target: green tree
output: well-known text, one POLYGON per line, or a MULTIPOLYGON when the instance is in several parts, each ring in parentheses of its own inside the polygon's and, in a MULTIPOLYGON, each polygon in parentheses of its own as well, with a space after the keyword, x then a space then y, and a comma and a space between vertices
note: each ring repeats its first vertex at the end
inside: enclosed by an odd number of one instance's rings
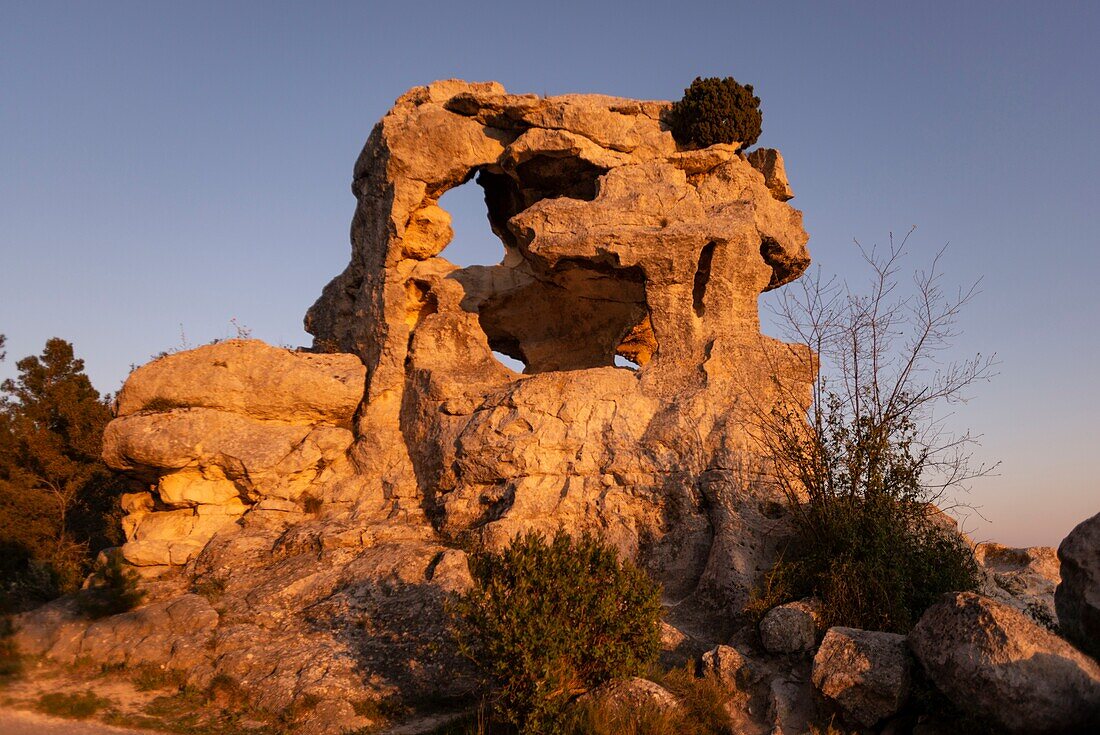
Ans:
MULTIPOLYGON (((108 405, 92 385, 84 371, 83 361, 76 358, 71 344, 59 338, 51 338, 40 356, 30 356, 17 362, 18 377, 0 383, 0 543, 8 553, 3 569, 9 596, 20 596, 14 589, 31 577, 41 581, 43 567, 58 593, 74 589, 87 572, 94 553, 119 541, 117 501, 120 484, 100 459, 103 430, 112 416, 108 405)), ((34 594, 47 594, 38 582, 34 594)))
POLYGON ((699 77, 685 90, 683 98, 673 104, 669 117, 671 132, 679 144, 705 147, 716 144, 740 143, 742 148, 747 148, 756 142, 761 132, 762 120, 759 97, 755 96, 752 85, 742 85, 733 78, 703 78, 699 77))

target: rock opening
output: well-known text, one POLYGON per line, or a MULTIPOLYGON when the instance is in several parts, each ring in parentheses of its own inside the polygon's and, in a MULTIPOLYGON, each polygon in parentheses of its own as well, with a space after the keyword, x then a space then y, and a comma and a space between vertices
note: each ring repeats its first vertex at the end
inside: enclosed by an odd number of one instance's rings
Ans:
POLYGON ((693 284, 693 306, 696 316, 701 318, 704 314, 706 289, 710 279, 711 269, 716 243, 710 241, 702 250, 698 262, 693 284))

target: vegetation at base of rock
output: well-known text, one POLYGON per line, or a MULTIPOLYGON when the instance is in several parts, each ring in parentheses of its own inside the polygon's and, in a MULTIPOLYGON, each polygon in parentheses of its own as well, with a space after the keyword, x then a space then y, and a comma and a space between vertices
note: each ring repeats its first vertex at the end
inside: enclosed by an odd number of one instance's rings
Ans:
POLYGON ((72 719, 86 719, 111 705, 110 700, 105 699, 88 690, 84 692, 51 692, 42 695, 36 704, 36 709, 45 714, 72 719))
POLYGON ((120 555, 110 554, 103 563, 99 563, 94 570, 90 585, 80 593, 77 599, 78 606, 83 613, 93 618, 98 618, 117 614, 131 610, 143 601, 145 594, 138 586, 139 578, 137 574, 123 564, 120 555))
POLYGON ((0 686, 6 682, 20 677, 23 672, 23 660, 12 638, 14 630, 10 617, 0 617, 0 686))
POLYGON ((697 77, 685 91, 682 99, 672 105, 670 119, 670 127, 676 141, 682 145, 694 145, 704 147, 720 143, 727 144, 736 142, 747 148, 756 142, 761 132, 762 116, 759 106, 760 98, 754 95, 752 85, 741 85, 732 77, 721 78, 715 77, 707 78, 697 77))
POLYGON ((994 359, 979 355, 956 363, 941 359, 955 336, 958 314, 974 293, 973 287, 950 298, 943 293, 937 255, 930 268, 916 274, 914 291, 906 296, 897 279, 907 238, 884 255, 860 249, 872 271, 870 292, 861 294, 817 274, 786 294, 778 313, 787 331, 820 358, 807 360, 806 370, 816 372, 808 423, 795 398, 761 416, 764 442, 776 466, 776 480, 789 505, 795 533, 775 567, 766 574, 748 609, 759 616, 772 605, 813 595, 821 599, 826 624, 905 633, 937 598, 947 592, 977 589, 980 580, 972 549, 951 520, 935 507, 973 478, 988 473, 990 467, 970 465, 971 435, 950 435, 932 410, 938 404, 962 401, 967 388, 990 377, 994 359))
POLYGON ((505 550, 475 553, 469 561, 474 587, 453 605, 455 630, 461 649, 481 671, 486 695, 496 716, 528 733, 561 733, 565 725, 567 705, 575 696, 608 681, 644 673, 659 651, 660 589, 643 571, 619 556, 615 548, 587 533, 575 539, 560 530, 551 540, 535 532, 515 537, 505 550))
POLYGON ((55 338, 48 340, 42 354, 17 361, 18 376, 0 384, 0 594, 0 612, 23 610, 79 587, 98 550, 121 542, 119 498, 121 482, 99 459, 103 431, 111 416, 108 404, 92 386, 84 371, 83 361, 75 357, 71 343, 55 338))

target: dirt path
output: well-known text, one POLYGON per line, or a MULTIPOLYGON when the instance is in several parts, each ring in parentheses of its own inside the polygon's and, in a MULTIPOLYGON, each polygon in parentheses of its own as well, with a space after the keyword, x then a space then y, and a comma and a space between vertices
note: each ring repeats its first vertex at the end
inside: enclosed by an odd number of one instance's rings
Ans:
POLYGON ((21 710, 0 709, 0 735, 159 735, 155 730, 136 730, 111 726, 93 722, 67 720, 21 710))

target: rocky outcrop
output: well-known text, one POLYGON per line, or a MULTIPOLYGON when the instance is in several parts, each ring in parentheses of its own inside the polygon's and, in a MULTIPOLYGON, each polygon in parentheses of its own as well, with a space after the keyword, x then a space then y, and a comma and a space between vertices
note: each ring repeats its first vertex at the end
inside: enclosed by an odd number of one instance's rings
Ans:
POLYGON ((498 85, 447 81, 412 90, 378 123, 355 168, 352 260, 311 309, 305 321, 318 346, 360 355, 369 375, 352 455, 403 513, 424 512, 438 534, 496 544, 526 528, 598 528, 626 553, 643 558, 676 598, 696 592, 737 603, 770 553, 774 526, 752 439, 753 416, 782 400, 804 401, 813 366, 807 355, 759 334, 758 295, 798 277, 809 261, 799 212, 788 205, 783 168, 777 156, 762 156, 759 170, 730 146, 680 150, 662 121, 669 104, 587 95, 546 98, 508 94, 498 85), (452 231, 438 201, 447 190, 472 180, 484 190, 490 227, 502 242, 502 263, 459 269, 444 259, 452 231), (494 350, 524 363, 523 374, 510 370, 493 357, 494 350))
POLYGON ((812 675, 813 683, 819 691, 838 705, 850 719, 865 726, 870 726, 898 712, 909 695, 911 663, 905 636, 883 632, 868 631, 842 627, 833 627, 828 630, 814 658, 812 675))
POLYGON ((1034 547, 1014 548, 991 542, 978 544, 975 548, 975 557, 984 576, 981 592, 1020 610, 1040 624, 1053 630, 1057 626, 1058 618, 1055 610, 1054 593, 1060 579, 1060 565, 1055 550, 1050 547, 1034 547))
POLYGON ((1078 524, 1063 541, 1058 550, 1058 557, 1061 562, 1062 578, 1055 593, 1055 601, 1060 627, 1062 634, 1091 656, 1100 660, 1100 513, 1078 524))
MULTIPOLYGON (((233 678, 260 706, 277 709, 307 698, 327 713, 348 710, 348 699, 461 695, 471 683, 446 637, 443 600, 470 585, 464 548, 499 545, 521 530, 597 530, 662 581, 673 614, 691 622, 677 647, 694 654, 717 643, 787 532, 770 468, 757 451, 756 418, 778 406, 804 407, 815 366, 808 352, 760 334, 758 296, 798 277, 808 265, 807 240, 778 152, 763 150, 746 159, 733 145, 691 150, 677 146, 664 121, 670 103, 590 95, 509 95, 499 84, 449 80, 409 90, 374 128, 354 169, 350 262, 307 313, 306 326, 315 338, 311 351, 293 351, 238 339, 164 357, 134 371, 117 398, 118 415, 105 432, 104 459, 134 481, 125 498, 123 559, 143 574, 150 604, 134 614, 155 617, 166 635, 198 640, 202 657, 186 661, 167 651, 153 664, 183 667, 198 685, 219 674, 233 678), (439 197, 467 181, 484 190, 489 226, 502 243, 501 263, 459 268, 444 258, 453 233, 439 197), (171 611, 195 606, 207 601, 192 630, 171 611), (523 362, 520 373, 497 361, 494 351, 523 362)), ((91 624, 61 602, 19 618, 21 635, 44 638, 27 644, 58 658, 128 655, 114 643, 144 633, 144 622, 119 615, 91 624)))
POLYGON ((910 646, 931 681, 960 709, 999 725, 1007 732, 1040 734, 1085 731, 1100 724, 1100 665, 1010 605, 973 593, 959 593, 927 610, 909 636, 910 646))
POLYGON ((346 453, 353 440, 351 422, 364 388, 365 368, 353 355, 318 355, 271 347, 259 341, 231 340, 160 358, 134 371, 117 397, 117 418, 108 427, 104 437, 104 460, 111 466, 148 483, 149 491, 130 493, 123 498, 125 543, 121 550, 125 561, 154 573, 192 560, 218 532, 235 527, 246 512, 278 507, 278 501, 290 502, 290 509, 308 491, 321 496, 336 477, 349 475, 346 453))

